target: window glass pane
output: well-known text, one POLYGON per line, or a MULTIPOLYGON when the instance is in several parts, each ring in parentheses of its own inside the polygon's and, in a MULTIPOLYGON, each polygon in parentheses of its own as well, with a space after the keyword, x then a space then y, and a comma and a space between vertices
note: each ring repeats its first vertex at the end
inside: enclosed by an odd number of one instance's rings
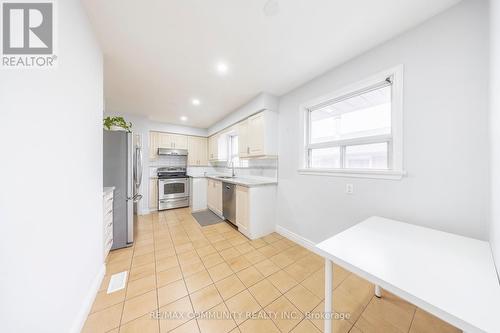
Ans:
POLYGON ((386 86, 348 98, 317 110, 310 112, 310 143, 318 143, 346 139, 358 138, 376 135, 391 134, 391 86, 386 86))
POLYGON ((332 147, 333 148, 310 149, 310 168, 341 168, 340 161, 340 147, 332 147))
POLYGON ((362 169, 388 169, 388 142, 380 143, 362 145, 346 146, 345 153, 345 168, 362 169))

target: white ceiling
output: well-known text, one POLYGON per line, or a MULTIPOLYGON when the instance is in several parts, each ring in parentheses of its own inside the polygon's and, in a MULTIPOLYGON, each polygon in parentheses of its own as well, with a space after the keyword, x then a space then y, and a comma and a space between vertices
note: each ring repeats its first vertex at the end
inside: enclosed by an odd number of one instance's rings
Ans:
POLYGON ((278 95, 286 93, 318 75, 422 22, 430 17, 459 2, 459 0, 279 0, 279 14, 267 17, 263 10, 266 0, 82 0, 95 30, 104 53, 106 111, 121 112, 147 116, 153 120, 206 128, 263 91, 278 95), (227 62, 229 69, 225 76, 220 76, 215 68, 218 61, 227 62), (201 105, 193 106, 190 101, 194 98, 200 99, 201 105), (179 119, 186 115, 189 119, 184 122, 179 119))

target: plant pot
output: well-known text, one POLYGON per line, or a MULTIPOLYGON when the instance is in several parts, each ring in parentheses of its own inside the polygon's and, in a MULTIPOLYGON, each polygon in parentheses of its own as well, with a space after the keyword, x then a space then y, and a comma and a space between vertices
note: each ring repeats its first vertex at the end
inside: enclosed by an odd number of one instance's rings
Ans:
POLYGON ((113 125, 111 125, 109 130, 112 131, 127 131, 127 130, 119 126, 113 125))

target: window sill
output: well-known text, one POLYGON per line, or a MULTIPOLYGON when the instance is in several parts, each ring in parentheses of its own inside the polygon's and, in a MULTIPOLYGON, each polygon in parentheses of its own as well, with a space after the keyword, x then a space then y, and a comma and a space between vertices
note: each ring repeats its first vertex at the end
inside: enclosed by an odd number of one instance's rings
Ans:
POLYGON ((401 180, 407 173, 403 171, 387 170, 362 170, 330 169, 310 169, 306 168, 304 169, 299 169, 298 173, 302 175, 329 176, 336 177, 359 178, 381 179, 392 180, 401 180))

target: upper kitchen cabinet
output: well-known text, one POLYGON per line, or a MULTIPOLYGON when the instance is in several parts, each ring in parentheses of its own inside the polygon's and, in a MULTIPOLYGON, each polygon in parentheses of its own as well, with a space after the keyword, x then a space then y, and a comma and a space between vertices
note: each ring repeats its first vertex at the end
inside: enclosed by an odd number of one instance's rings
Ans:
POLYGON ((185 149, 188 149, 188 138, 186 135, 182 135, 169 133, 159 133, 159 148, 185 149))
POLYGON ((207 138, 202 137, 188 136, 188 166, 204 166, 208 165, 208 157, 207 148, 208 150, 207 138))
POLYGON ((215 134, 208 138, 208 157, 209 161, 223 161, 227 160, 227 136, 225 132, 221 133, 215 134))
POLYGON ((239 153, 239 158, 254 158, 276 156, 278 155, 278 115, 273 111, 267 110, 256 114, 239 123, 238 126, 239 153))
POLYGON ((151 131, 149 134, 149 159, 156 159, 158 156, 158 148, 184 149, 188 149, 188 136, 179 134, 167 133, 151 131))

